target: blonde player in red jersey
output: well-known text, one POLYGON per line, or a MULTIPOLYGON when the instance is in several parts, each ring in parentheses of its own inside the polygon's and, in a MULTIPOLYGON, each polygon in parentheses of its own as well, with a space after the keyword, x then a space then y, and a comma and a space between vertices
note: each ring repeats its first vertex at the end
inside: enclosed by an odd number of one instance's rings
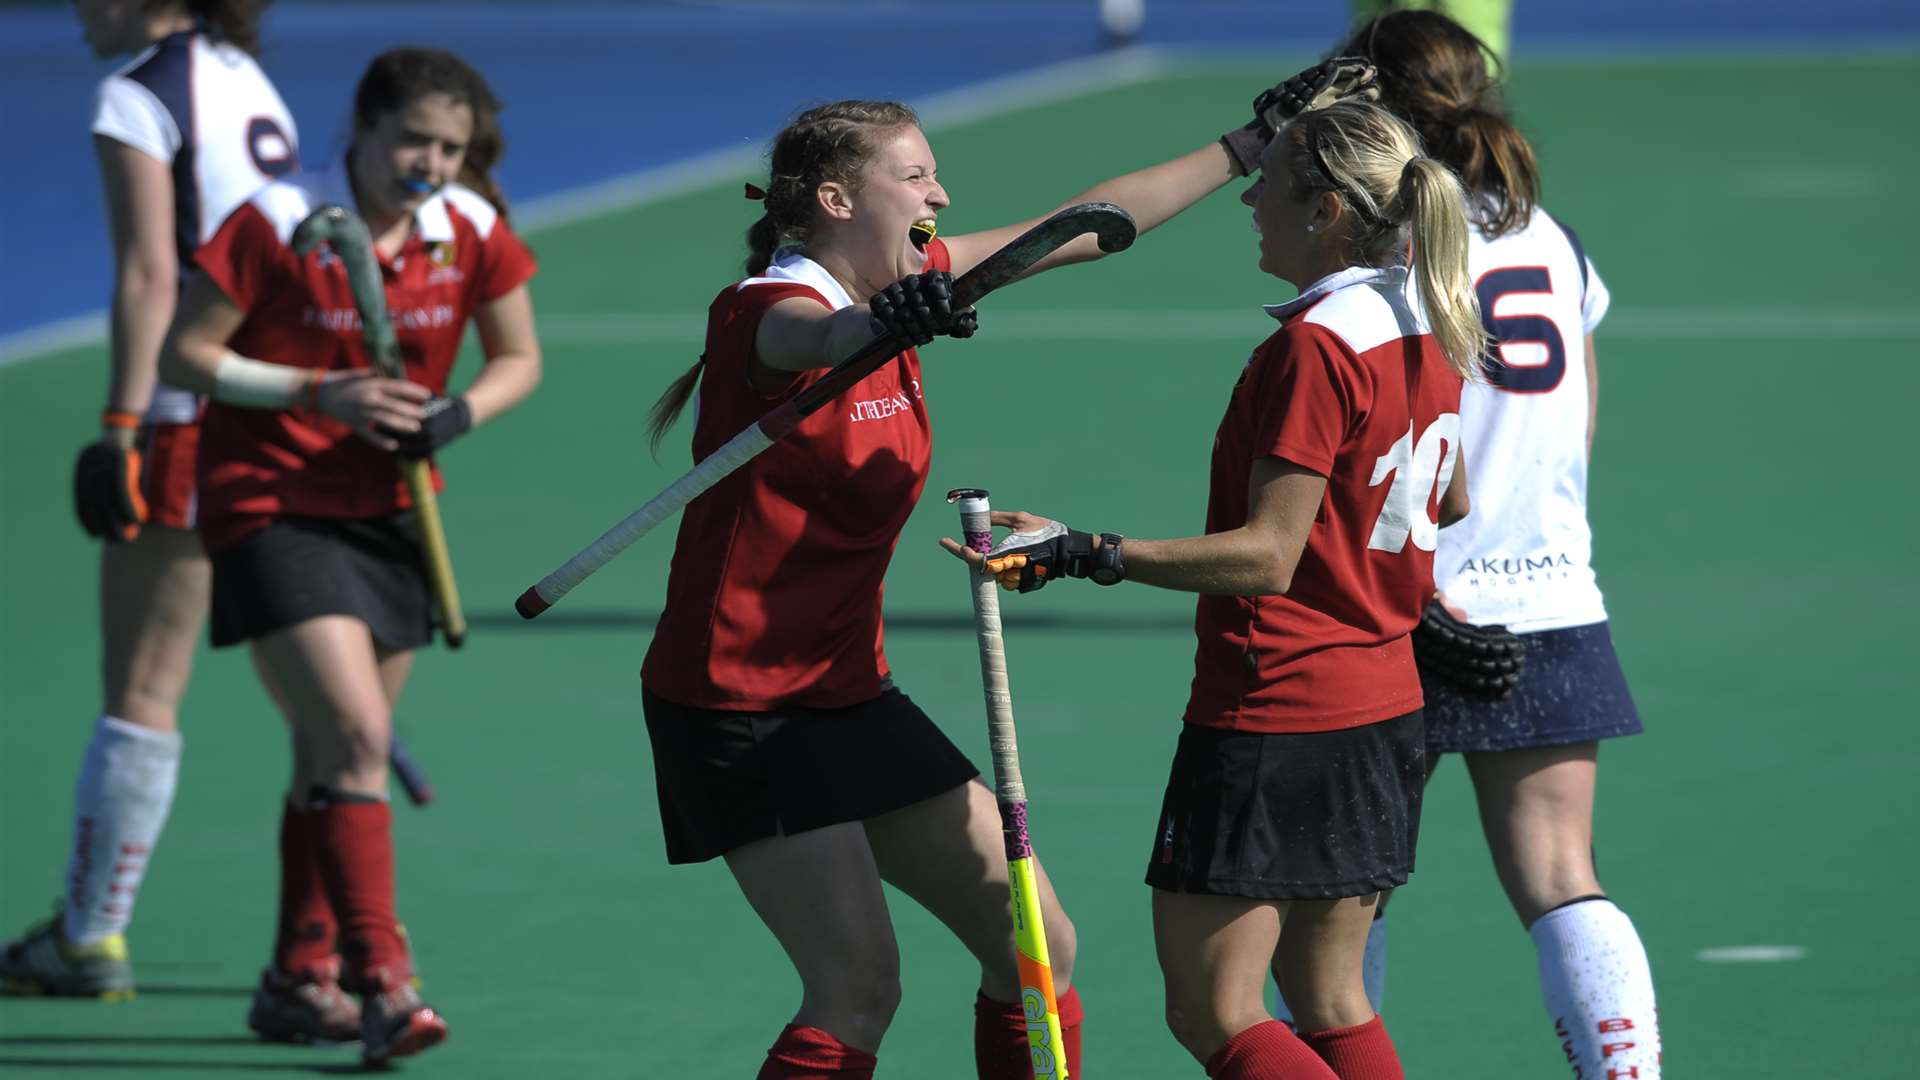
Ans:
MULTIPOLYGON (((932 442, 918 351, 909 348, 685 508, 673 559, 666 605, 641 674, 669 863, 722 859, 801 977, 803 1003, 766 1055, 762 1080, 869 1078, 899 997, 899 958, 881 883, 891 883, 942 920, 981 963, 975 1014, 975 1068, 984 1080, 1028 1078, 1033 1068, 1020 996, 999 811, 973 765, 893 682, 882 644, 881 583, 899 535, 925 483, 932 442)), ((998 250, 1031 223, 936 239, 936 220, 951 203, 915 114, 895 102, 845 101, 805 111, 774 140, 767 188, 748 190, 766 209, 749 233, 748 278, 724 287, 710 308, 705 354, 654 407, 653 432, 663 432, 700 387, 692 451, 702 458, 882 332, 925 344, 936 334, 970 335, 972 314, 951 310, 950 281, 998 250)), ((1098 184, 1072 201, 1113 201, 1148 231, 1243 173, 1271 133, 1255 124, 1175 159, 1098 184)), ((1072 984, 1074 930, 1043 873, 1039 885, 1070 1072, 1078 1076, 1080 1005, 1072 984)), ((1037 263, 1035 272, 1099 257, 1093 238, 1085 235, 1037 263)), ((1336 81, 1316 68, 1304 99, 1336 81)))
POLYGON ((297 1010, 302 990, 331 983, 336 926, 345 968, 340 982, 363 995, 359 1031, 368 1064, 420 1051, 446 1038, 446 1023, 411 986, 411 955, 396 922, 387 763, 392 714, 417 648, 431 639, 430 594, 393 454, 423 457, 522 401, 540 380, 541 364, 527 284, 536 267, 508 225, 489 171, 499 156, 498 103, 478 72, 442 49, 396 49, 374 59, 355 92, 353 140, 337 167, 267 186, 234 214, 195 259, 203 272, 186 294, 161 364, 166 377, 211 396, 202 451, 202 531, 213 562, 213 641, 216 647, 248 642, 258 671, 295 731, 293 774, 282 825, 280 918, 276 946, 248 1023, 268 1038, 292 1037, 313 1020, 297 1010), (327 249, 297 257, 287 244, 296 225, 325 203, 357 209, 371 231, 409 380, 382 379, 371 372, 345 268, 327 249), (449 394, 447 382, 469 319, 478 330, 486 363, 464 393, 449 394))
MULTIPOLYGON (((1500 82, 1489 72, 1488 49, 1463 27, 1438 13, 1399 12, 1362 24, 1336 52, 1364 56, 1378 67, 1384 103, 1417 127, 1431 152, 1458 170, 1474 201, 1469 261, 1487 326, 1498 342, 1485 384, 1468 387, 1461 404, 1463 436, 1473 476, 1474 518, 1444 535, 1436 556, 1436 585, 1471 624, 1504 626, 1518 635, 1522 658, 1516 686, 1502 698, 1479 693, 1441 658, 1422 655, 1430 755, 1462 753, 1475 790, 1484 831, 1500 882, 1536 949, 1543 997, 1559 1043, 1576 1077, 1659 1077, 1660 1037, 1650 964, 1636 928, 1599 884, 1593 856, 1593 821, 1599 741, 1639 733, 1641 722, 1613 646, 1592 563, 1592 536, 1586 513, 1587 470, 1597 410, 1597 368, 1592 334, 1608 308, 1609 294, 1574 231, 1539 207, 1539 175, 1532 147, 1507 117, 1500 82)), ((1374 969, 1384 971, 1384 930, 1376 936, 1374 969)))
POLYGON ((1467 513, 1458 410, 1463 377, 1473 372, 1484 342, 1469 280, 1461 187, 1444 164, 1422 155, 1412 130, 1379 107, 1351 100, 1301 115, 1279 131, 1245 200, 1254 208, 1262 270, 1299 288, 1298 298, 1266 309, 1282 324, 1241 370, 1215 438, 1206 535, 1167 542, 1085 534, 1024 512, 993 515, 1016 533, 984 557, 945 540, 945 547, 1026 592, 1064 575, 1198 592, 1196 673, 1147 871, 1169 1025, 1180 1043, 1218 1080, 1332 1077, 1381 1080, 1402 1076, 1395 1049, 1364 991, 1361 960, 1378 894, 1403 883, 1412 869, 1424 767, 1422 696, 1408 637, 1430 595, 1437 533, 1467 513), (1276 955, 1300 1036, 1267 1014, 1263 993, 1269 959, 1276 955))
POLYGON ((183 751, 178 712, 208 604, 209 570, 195 527, 195 458, 201 402, 195 395, 157 381, 157 355, 178 297, 183 267, 229 212, 266 181, 298 169, 295 121, 254 58, 262 0, 77 0, 75 8, 95 57, 134 56, 100 84, 91 123, 116 266, 110 314, 112 366, 101 434, 81 451, 74 474, 75 507, 84 531, 103 540, 99 575, 103 700, 75 782, 73 840, 59 915, 0 948, 0 987, 10 992, 116 999, 133 996, 135 983, 125 937, 142 879, 170 812, 183 751))

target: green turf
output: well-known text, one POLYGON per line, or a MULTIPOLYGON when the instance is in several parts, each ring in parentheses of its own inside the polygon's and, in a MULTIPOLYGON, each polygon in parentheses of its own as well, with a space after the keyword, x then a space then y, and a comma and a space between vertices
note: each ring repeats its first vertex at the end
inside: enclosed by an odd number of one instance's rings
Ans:
MULTIPOLYGON (((1599 819, 1602 877, 1639 925, 1655 964, 1668 1062, 1688 1078, 1911 1074, 1916 943, 1900 921, 1914 887, 1916 665, 1912 410, 1919 397, 1910 260, 1920 236, 1903 201, 1920 154, 1859 104, 1910 98, 1920 58, 1539 61, 1520 60, 1511 96, 1546 160, 1549 208, 1576 226, 1613 290, 1618 336, 1602 331, 1603 405, 1593 488, 1598 558, 1618 643, 1651 734, 1606 748, 1599 819), (1897 323, 1884 337, 1625 332, 1672 308, 1767 313, 1866 309, 1897 323), (1739 943, 1804 946, 1793 964, 1711 965, 1695 951, 1739 943)), ((645 403, 692 358, 695 345, 548 345, 548 382, 526 408, 447 455, 449 531, 476 628, 465 652, 424 654, 400 711, 401 728, 436 778, 443 804, 397 815, 401 901, 434 1001, 453 1019, 453 1042, 404 1070, 444 1077, 748 1075, 797 1000, 797 982, 720 867, 664 867, 636 682, 673 532, 648 537, 534 628, 516 624, 508 605, 520 589, 682 469, 683 449, 651 462, 638 436, 645 403)), ((961 585, 933 540, 953 525, 946 487, 985 483, 1001 502, 1144 536, 1197 530, 1213 424, 1249 347, 1266 331, 1255 305, 1287 290, 1257 274, 1247 212, 1224 193, 1119 258, 1010 289, 987 305, 978 340, 929 348, 925 380, 940 439, 928 491, 888 579, 897 677, 983 763, 979 692, 961 585), (1238 312, 1088 345, 994 333, 994 322, 1098 308, 1238 312)), ((1093 1080, 1198 1075, 1163 1028, 1141 870, 1191 666, 1190 601, 1148 590, 1059 589, 1007 602, 1012 669, 1038 846, 1078 924, 1093 1080)), ((185 708, 189 747, 174 816, 145 887, 133 938, 143 995, 129 1006, 0 1001, 0 1073, 81 1077, 342 1071, 353 1053, 254 1046, 240 1020, 270 938, 284 734, 240 656, 207 653, 185 708)), ((67 461, 98 407, 99 357, 78 351, 0 371, 0 932, 20 928, 59 891, 73 769, 96 706, 92 563, 66 508, 67 461)), ((1564 1076, 1537 997, 1531 950, 1495 886, 1459 769, 1446 769, 1428 802, 1419 874, 1395 904, 1388 1018, 1412 1076, 1564 1076)), ((1192 68, 1124 91, 933 131, 956 232, 1032 214, 1103 175, 1189 148, 1268 72, 1192 68)), ((747 212, 734 184, 533 236, 544 266, 536 298, 548 316, 698 312, 734 269, 747 212)), ((891 1076, 968 1077, 972 974, 966 955, 923 912, 898 903, 907 995, 881 1058, 891 1076)))

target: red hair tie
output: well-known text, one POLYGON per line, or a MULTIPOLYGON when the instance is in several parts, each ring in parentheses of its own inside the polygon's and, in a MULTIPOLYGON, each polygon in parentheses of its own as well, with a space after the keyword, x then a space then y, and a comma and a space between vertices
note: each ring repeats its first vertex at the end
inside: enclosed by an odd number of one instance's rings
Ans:
POLYGON ((744 186, 744 194, 745 198, 755 201, 764 201, 767 196, 767 192, 763 189, 748 181, 744 186))

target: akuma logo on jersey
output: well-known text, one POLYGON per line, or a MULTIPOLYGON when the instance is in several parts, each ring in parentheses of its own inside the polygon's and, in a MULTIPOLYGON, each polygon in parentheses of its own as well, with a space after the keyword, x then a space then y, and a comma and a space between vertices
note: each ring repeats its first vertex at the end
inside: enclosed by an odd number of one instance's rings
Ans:
POLYGON ((1533 583, 1571 578, 1579 566, 1566 553, 1559 553, 1532 557, 1486 557, 1465 559, 1455 571, 1456 576, 1465 578, 1467 586, 1480 587, 1533 583))

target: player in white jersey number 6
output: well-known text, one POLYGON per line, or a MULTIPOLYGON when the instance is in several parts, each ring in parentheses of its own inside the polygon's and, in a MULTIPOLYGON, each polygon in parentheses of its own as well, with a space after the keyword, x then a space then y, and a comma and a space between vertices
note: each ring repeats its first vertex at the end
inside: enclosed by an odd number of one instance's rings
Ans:
MULTIPOLYGON (((176 304, 182 267, 232 209, 268 180, 297 169, 296 130, 286 106, 254 60, 261 0, 78 0, 75 8, 96 57, 135 56, 101 83, 91 121, 116 269, 110 312, 112 365, 100 436, 82 449, 74 476, 76 509, 85 532, 103 539, 100 568, 103 702, 75 784, 74 835, 60 914, 0 949, 0 982, 10 992, 117 999, 132 996, 134 985, 125 938, 138 888, 171 806, 182 752, 177 713, 208 606, 210 570, 195 528, 195 474, 201 400, 157 380, 157 356, 176 304)), ((8 866, 0 872, 18 882, 22 868, 8 866)))
MULTIPOLYGON (((1537 205, 1539 180, 1532 148, 1509 120, 1481 42, 1442 14, 1409 11, 1385 15, 1356 29, 1336 53, 1362 55, 1378 66, 1383 103, 1414 123, 1430 151, 1459 171, 1476 208, 1468 255, 1486 325, 1497 341, 1486 383, 1467 387, 1459 410, 1475 512, 1441 537, 1435 567, 1438 589, 1473 625, 1504 625, 1519 635, 1519 676, 1492 687, 1417 641, 1427 702, 1428 757, 1456 751, 1465 757, 1498 876, 1537 949, 1542 990, 1558 1043, 1577 1077, 1659 1077, 1660 1046, 1650 965, 1634 925, 1607 896, 1598 880, 1592 852, 1598 741, 1641 731, 1639 718, 1614 651, 1592 565, 1585 493, 1597 394, 1592 333, 1606 312, 1609 295, 1574 233, 1537 205)), ((1375 936, 1375 970, 1384 971, 1384 926, 1375 936)))

